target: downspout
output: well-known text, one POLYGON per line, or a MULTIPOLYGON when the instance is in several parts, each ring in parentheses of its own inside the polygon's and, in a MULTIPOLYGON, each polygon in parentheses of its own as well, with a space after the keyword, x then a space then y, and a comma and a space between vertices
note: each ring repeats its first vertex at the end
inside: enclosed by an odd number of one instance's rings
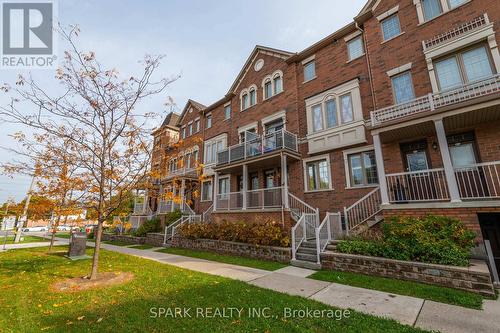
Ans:
POLYGON ((373 80, 371 63, 370 58, 370 53, 368 49, 367 37, 366 36, 365 32, 359 25, 357 21, 355 21, 355 26, 357 30, 361 32, 363 36, 363 40, 365 48, 365 54, 367 61, 368 71, 368 75, 370 84, 370 88, 372 97, 373 110, 377 110, 376 101, 374 87, 373 80))

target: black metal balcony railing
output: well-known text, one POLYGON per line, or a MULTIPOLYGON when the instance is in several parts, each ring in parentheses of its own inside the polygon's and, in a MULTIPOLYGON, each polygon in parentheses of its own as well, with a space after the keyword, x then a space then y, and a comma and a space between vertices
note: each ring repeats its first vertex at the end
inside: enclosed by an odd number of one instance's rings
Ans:
POLYGON ((296 135, 285 130, 281 130, 276 132, 267 134, 250 139, 245 142, 235 145, 218 152, 217 157, 217 165, 221 165, 235 162, 256 156, 262 155, 282 149, 287 149, 298 153, 298 143, 296 135))

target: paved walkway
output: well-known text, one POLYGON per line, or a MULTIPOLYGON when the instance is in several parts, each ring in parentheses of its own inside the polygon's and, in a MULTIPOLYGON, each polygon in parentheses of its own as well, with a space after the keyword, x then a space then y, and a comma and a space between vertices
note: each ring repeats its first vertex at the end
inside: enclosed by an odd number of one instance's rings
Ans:
MULTIPOLYGON (((378 291, 316 280, 306 278, 315 271, 289 266, 272 272, 259 269, 215 262, 206 260, 164 253, 106 244, 102 244, 102 248, 112 251, 135 256, 191 270, 239 280, 261 287, 293 295, 309 298, 336 307, 353 309, 357 311, 373 315, 394 319, 404 324, 415 326, 426 329, 452 333, 471 332, 500 332, 500 300, 491 301, 485 299, 482 311, 444 304, 412 297, 392 294, 378 291)), ((68 243, 67 239, 58 238, 58 243, 68 243)), ((89 242, 88 246, 94 247, 94 243, 89 242)))
MULTIPOLYGON (((43 242, 33 242, 21 243, 9 244, 5 244, 5 248, 3 244, 4 243, 0 243, 0 252, 6 250, 14 249, 29 248, 39 247, 48 246, 50 242, 45 242, 41 241, 43 242)), ((65 245, 69 242, 67 240, 63 241, 62 240, 58 240, 54 242, 54 246, 65 245)))

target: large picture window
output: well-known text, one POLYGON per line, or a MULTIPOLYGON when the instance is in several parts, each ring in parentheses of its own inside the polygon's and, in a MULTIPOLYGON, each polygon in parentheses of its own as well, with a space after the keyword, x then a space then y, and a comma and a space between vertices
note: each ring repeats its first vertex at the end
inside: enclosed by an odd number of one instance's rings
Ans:
POLYGON ((352 97, 350 93, 348 93, 336 98, 332 96, 328 98, 322 103, 311 106, 311 114, 313 127, 313 131, 315 132, 334 127, 354 121, 354 115, 352 97))

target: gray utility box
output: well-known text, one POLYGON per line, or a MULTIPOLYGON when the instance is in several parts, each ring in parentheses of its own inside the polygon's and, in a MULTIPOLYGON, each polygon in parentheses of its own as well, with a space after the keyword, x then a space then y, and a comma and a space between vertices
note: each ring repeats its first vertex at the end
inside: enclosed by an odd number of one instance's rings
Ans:
POLYGON ((73 234, 72 232, 70 239, 68 256, 70 259, 81 258, 86 258, 87 256, 85 255, 87 238, 86 233, 82 232, 74 232, 73 234))

